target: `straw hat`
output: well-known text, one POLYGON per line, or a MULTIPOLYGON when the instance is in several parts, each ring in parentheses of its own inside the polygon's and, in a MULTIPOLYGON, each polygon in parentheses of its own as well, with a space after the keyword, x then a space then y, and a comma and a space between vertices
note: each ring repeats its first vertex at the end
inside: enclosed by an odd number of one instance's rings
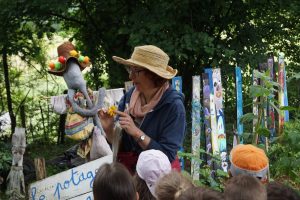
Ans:
POLYGON ((134 52, 132 53, 131 58, 126 60, 122 58, 115 56, 111 57, 117 62, 128 66, 135 66, 145 68, 161 77, 166 79, 170 79, 174 77, 177 73, 177 70, 172 68, 173 67, 168 66, 169 58, 169 56, 163 51, 159 48, 155 46, 151 45, 145 45, 143 46, 139 46, 134 48, 134 52))
POLYGON ((48 72, 50 73, 61 77, 66 70, 68 65, 67 66, 67 61, 68 63, 69 59, 73 59, 78 63, 81 70, 81 71, 90 65, 89 57, 80 55, 76 50, 74 45, 71 42, 67 41, 69 42, 64 42, 64 43, 57 47, 58 57, 58 61, 49 63, 50 70, 49 68, 48 72))
POLYGON ((241 144, 236 146, 231 150, 230 156, 231 166, 230 171, 232 175, 232 176, 236 176, 240 174, 246 174, 263 179, 266 178, 269 166, 269 162, 267 157, 264 151, 261 149, 250 144, 245 145, 241 144))

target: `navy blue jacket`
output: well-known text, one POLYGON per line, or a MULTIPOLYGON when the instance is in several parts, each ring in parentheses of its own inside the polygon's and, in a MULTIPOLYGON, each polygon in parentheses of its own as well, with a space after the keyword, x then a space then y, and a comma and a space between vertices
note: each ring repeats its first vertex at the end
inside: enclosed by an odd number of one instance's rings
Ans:
MULTIPOLYGON (((165 92, 156 106, 152 110, 146 114, 139 128, 148 136, 152 139, 150 142, 147 149, 153 149, 160 150, 165 153, 171 162, 175 160, 178 151, 183 142, 185 132, 186 124, 186 115, 184 106, 183 102, 184 98, 182 94, 178 92, 170 86, 165 92)), ((142 150, 133 137, 123 132, 122 139, 122 146, 121 151, 126 152, 135 152, 139 154, 142 150)), ((124 112, 127 102, 129 106, 129 103, 134 87, 133 87, 123 96, 119 103, 118 111, 119 110, 124 112)))

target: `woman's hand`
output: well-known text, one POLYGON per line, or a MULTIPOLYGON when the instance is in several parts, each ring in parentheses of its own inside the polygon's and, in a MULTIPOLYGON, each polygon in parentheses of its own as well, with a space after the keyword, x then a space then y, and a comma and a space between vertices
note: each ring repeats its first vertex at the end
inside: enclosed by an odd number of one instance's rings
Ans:
POLYGON ((101 109, 98 113, 98 115, 100 119, 101 124, 106 134, 107 139, 111 144, 113 135, 114 129, 114 117, 109 114, 106 109, 101 109))
POLYGON ((137 137, 139 137, 140 133, 140 129, 136 126, 133 120, 130 115, 124 112, 119 111, 115 111, 115 113, 119 115, 119 123, 122 129, 123 129, 130 135, 136 138, 137 137))

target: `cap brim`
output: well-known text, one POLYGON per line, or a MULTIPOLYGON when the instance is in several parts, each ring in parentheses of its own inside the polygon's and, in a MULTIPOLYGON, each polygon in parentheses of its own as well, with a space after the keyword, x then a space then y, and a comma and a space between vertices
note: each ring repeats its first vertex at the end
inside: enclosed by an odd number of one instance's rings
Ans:
POLYGON ((114 56, 113 55, 112 59, 117 62, 124 65, 129 66, 135 66, 145 68, 163 78, 168 79, 172 79, 175 75, 176 77, 177 71, 178 73, 177 69, 173 69, 172 67, 168 66, 167 65, 167 69, 164 69, 158 68, 154 66, 148 65, 144 63, 139 62, 131 59, 128 59, 126 60, 120 57, 114 56))
POLYGON ((236 176, 240 174, 245 174, 255 177, 264 178, 268 175, 267 174, 269 167, 268 165, 262 169, 257 171, 249 170, 244 169, 240 168, 233 163, 231 163, 230 170, 230 171, 232 175, 232 176, 236 176))
POLYGON ((136 172, 137 174, 144 182, 145 181, 145 182, 149 190, 154 197, 157 198, 155 194, 155 184, 151 184, 146 181, 145 180, 145 177, 143 175, 142 169, 137 166, 136 168, 136 172))
POLYGON ((154 197, 157 198, 156 194, 155 193, 155 184, 150 184, 146 183, 149 189, 149 190, 154 197))

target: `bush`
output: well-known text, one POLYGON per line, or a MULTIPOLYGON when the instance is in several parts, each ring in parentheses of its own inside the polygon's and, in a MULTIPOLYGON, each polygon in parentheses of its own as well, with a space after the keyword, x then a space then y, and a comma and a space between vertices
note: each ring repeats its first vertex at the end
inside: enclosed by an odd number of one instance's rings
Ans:
POLYGON ((270 161, 270 169, 271 175, 274 179, 285 180, 285 182, 294 186, 300 188, 300 176, 299 178, 300 170, 300 147, 299 143, 300 139, 300 121, 296 119, 295 121, 291 121, 286 123, 285 125, 283 134, 270 144, 270 148, 268 154, 270 161))

